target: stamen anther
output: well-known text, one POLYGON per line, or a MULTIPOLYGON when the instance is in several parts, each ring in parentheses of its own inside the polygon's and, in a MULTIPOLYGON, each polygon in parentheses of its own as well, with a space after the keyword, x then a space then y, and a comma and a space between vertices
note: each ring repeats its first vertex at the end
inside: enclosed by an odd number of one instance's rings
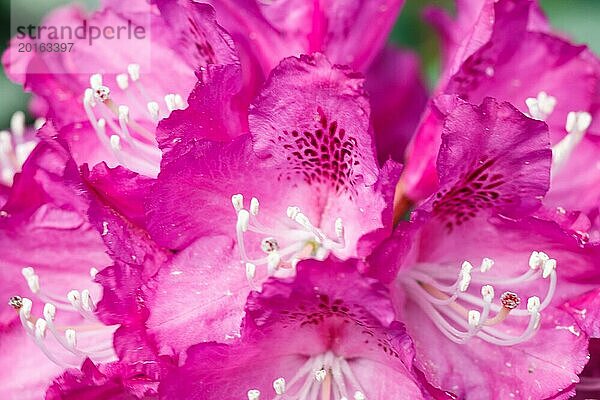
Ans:
POLYGON ((129 78, 127 74, 120 74, 116 76, 116 78, 117 86, 122 90, 126 90, 129 86, 129 78))
POLYGON ((65 338, 67 342, 67 343, 72 349, 76 348, 77 342, 76 330, 70 328, 65 330, 65 338))
POLYGON ((248 262, 245 264, 246 270, 246 276, 248 280, 253 280, 256 274, 256 265, 252 263, 248 262))
POLYGON ((47 327, 47 322, 43 319, 39 318, 35 323, 35 335, 37 339, 41 339, 45 338, 47 327))
POLYGON ((486 257, 487 258, 483 258, 480 268, 480 271, 484 273, 488 271, 492 268, 494 264, 494 260, 491 259, 486 257))
POLYGON ((535 251, 533 251, 530 256, 529 261, 529 267, 534 270, 542 266, 543 265, 543 261, 541 257, 540 256, 539 252, 535 251))
POLYGON ((259 390, 255 389, 252 389, 247 392, 247 394, 248 400, 260 400, 260 396, 261 394, 259 390))
POLYGON ((243 195, 241 194, 236 194, 231 197, 232 204, 236 212, 238 212, 243 209, 243 195))
POLYGON ((275 251, 270 253, 269 253, 267 257, 267 263, 268 271, 270 275, 273 275, 275 271, 279 266, 281 262, 281 257, 279 253, 275 251))
POLYGON ((32 301, 30 299, 26 298, 22 298, 22 305, 20 309, 21 313, 22 312, 25 319, 29 319, 31 316, 32 305, 32 301))
POLYGON ((259 202, 257 198, 253 197, 251 200, 250 207, 250 213, 254 216, 258 215, 259 211, 259 202))
POLYGON ((324 369, 320 369, 316 371, 315 372, 315 378, 317 382, 322 382, 325 380, 327 373, 324 369))
POLYGON ((542 269, 542 274, 543 278, 547 278, 555 271, 556 267, 557 264, 555 259, 549 259, 544 261, 542 269))
POLYGON ((249 213, 247 210, 243 209, 238 212, 237 224, 237 228, 243 232, 247 232, 247 231, 249 227, 249 213))
POLYGON ((489 285, 483 285, 481 289, 482 299, 483 297, 484 302, 489 303, 493 302, 494 294, 494 290, 493 286, 489 285))
POLYGON ((478 326, 480 322, 481 318, 481 314, 479 311, 475 310, 470 310, 468 313, 468 322, 470 327, 474 328, 478 326))
POLYGON ((118 108, 118 116, 119 120, 126 122, 126 123, 129 122, 129 107, 128 107, 124 105, 120 105, 118 108))
POLYGON ((465 292, 468 288, 471 281, 471 273, 473 268, 472 264, 467 261, 464 261, 461 267, 461 270, 459 276, 459 283, 458 287, 461 292, 465 292))
POLYGON ((42 117, 41 117, 34 119, 34 128, 36 131, 42 128, 46 122, 46 119, 42 117))
POLYGON ((88 311, 90 312, 94 310, 95 307, 93 301, 92 301, 90 293, 88 289, 85 289, 81 291, 81 303, 83 310, 88 311))
POLYGON ((43 314, 45 319, 48 320, 52 321, 55 319, 56 313, 56 307, 51 303, 47 303, 44 305, 43 314))
POLYGON ((152 101, 147 103, 147 108, 153 121, 156 122, 159 120, 160 110, 160 108, 157 102, 152 101))
POLYGON ((140 77, 140 65, 138 64, 129 64, 127 68, 128 74, 132 81, 138 81, 140 77))
POLYGON ((366 400, 366 396, 360 391, 356 391, 354 394, 354 400, 366 400))
POLYGON ((78 309, 80 302, 80 295, 79 291, 75 290, 68 291, 67 298, 71 304, 75 309, 78 309))
POLYGON ((114 135, 114 134, 110 136, 110 142, 111 148, 115 151, 121 151, 122 148, 120 142, 120 138, 118 135, 114 135))
POLYGON ((164 100, 166 104, 167 108, 170 112, 176 110, 177 108, 176 104, 175 103, 175 95, 173 94, 167 94, 166 96, 165 94, 164 100))
POLYGON ((177 108, 181 110, 185 108, 185 103, 181 95, 177 94, 175 94, 175 104, 177 108))
POLYGON ((301 212, 300 211, 299 207, 295 206, 289 206, 287 209, 287 215, 290 219, 294 220, 297 214, 301 212))
POLYGON ((25 114, 21 111, 16 111, 12 116, 10 120, 10 128, 12 132, 15 136, 22 137, 25 133, 25 114))
POLYGON ((589 128, 592 119, 591 115, 587 112, 572 112, 574 111, 568 113, 565 128, 568 133, 575 131, 581 132, 585 131, 589 128))
POLYGON ((22 273, 25 278, 27 282, 28 286, 33 293, 38 293, 40 289, 39 276, 35 274, 34 269, 30 267, 27 267, 22 269, 22 273))
POLYGON ((90 76, 90 87, 95 90, 102 86, 103 86, 103 79, 101 74, 94 74, 90 76))
POLYGON ((282 377, 281 377, 273 381, 273 387, 276 393, 276 394, 280 395, 285 393, 286 389, 286 382, 284 378, 282 377))
POLYGON ((546 92, 542 91, 538 93, 537 98, 527 98, 525 101, 529 111, 529 114, 534 118, 540 120, 546 120, 552 113, 556 105, 556 98, 547 94, 546 92))
POLYGON ((538 312, 541 306, 541 303, 539 297, 535 296, 531 296, 533 297, 528 298, 527 305, 527 310, 531 313, 538 312))

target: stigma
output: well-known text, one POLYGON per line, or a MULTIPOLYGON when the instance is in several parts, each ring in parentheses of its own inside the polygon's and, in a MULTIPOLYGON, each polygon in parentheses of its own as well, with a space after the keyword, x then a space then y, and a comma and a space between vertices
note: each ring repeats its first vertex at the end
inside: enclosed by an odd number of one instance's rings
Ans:
POLYGON ((161 153, 157 145, 155 134, 155 130, 160 120, 169 116, 172 111, 186 108, 186 104, 181 95, 173 93, 166 94, 163 99, 165 103, 162 107, 156 99, 150 98, 147 90, 142 83, 142 76, 139 64, 129 64, 126 72, 116 76, 115 83, 119 91, 119 98, 127 98, 127 104, 117 104, 113 99, 112 89, 103 82, 102 74, 95 74, 90 77, 90 87, 84 92, 83 105, 88 119, 102 145, 114 155, 119 164, 131 170, 150 177, 157 177, 160 165, 161 153))
POLYGON ((242 194, 234 194, 231 199, 237 217, 236 224, 236 236, 241 262, 245 267, 247 279, 251 284, 256 275, 258 265, 266 268, 268 276, 284 277, 291 276, 295 273, 296 264, 303 259, 311 258, 322 260, 326 258, 331 251, 344 249, 346 245, 344 227, 341 218, 337 218, 334 223, 334 229, 335 237, 330 237, 296 206, 287 206, 286 215, 272 222, 271 227, 265 224, 259 219, 260 206, 259 201, 256 197, 252 198, 248 209, 244 208, 244 198, 242 194), (246 241, 251 233, 254 240, 251 245, 246 241), (252 258, 250 254, 261 254, 262 256, 252 258))
MULTIPOLYGON (((274 378, 272 386, 275 396, 270 393, 263 398, 278 400, 290 398, 309 400, 366 400, 365 392, 352 370, 347 360, 343 357, 337 356, 330 351, 325 353, 309 357, 292 378, 287 380, 283 377, 274 378)), ((248 400, 261 400, 263 394, 260 390, 251 388, 247 392, 248 400)))
MULTIPOLYGON (((79 367, 86 357, 95 362, 108 362, 116 360, 116 356, 112 343, 112 336, 118 326, 108 326, 101 323, 95 315, 96 305, 88 289, 70 291, 63 297, 55 294, 41 285, 39 277, 33 267, 26 267, 21 271, 32 293, 40 300, 45 302, 41 316, 33 316, 33 301, 29 298, 16 295, 10 298, 8 303, 18 314, 23 329, 37 347, 53 362, 63 368, 79 367), (62 311, 64 322, 60 322, 58 310, 62 311)), ((90 273, 92 279, 95 272, 93 268, 90 273)))
POLYGON ((447 338, 455 343, 464 344, 475 337, 497 346, 511 346, 528 341, 535 335, 540 325, 541 313, 550 303, 554 295, 557 281, 556 270, 556 261, 542 251, 533 251, 530 256, 527 270, 519 276, 509 277, 490 275, 489 271, 493 268, 494 262, 491 258, 483 258, 478 270, 468 261, 463 262, 457 275, 452 276, 450 269, 430 264, 418 264, 400 278, 411 299, 447 338), (530 296, 524 304, 517 292, 516 288, 529 286, 536 280, 546 280, 548 288, 542 300, 537 296, 530 296), (496 287, 509 288, 501 293, 495 302, 496 287), (525 326, 521 333, 514 333, 514 326, 525 326), (478 283, 479 295, 472 294, 471 289, 478 283))

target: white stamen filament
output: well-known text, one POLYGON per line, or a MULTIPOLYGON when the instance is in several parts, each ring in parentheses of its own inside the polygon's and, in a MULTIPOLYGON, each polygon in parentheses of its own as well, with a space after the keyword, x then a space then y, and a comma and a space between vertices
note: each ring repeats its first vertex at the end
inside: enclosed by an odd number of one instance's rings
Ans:
POLYGON ((551 173, 553 179, 561 169, 562 169, 584 137, 587 130, 591 124, 592 118, 588 112, 569 112, 565 127, 567 134, 563 139, 552 147, 552 166, 551 173))
POLYGON ((260 396, 261 394, 259 390, 255 389, 252 389, 247 392, 247 394, 248 400, 260 400, 260 396))
POLYGON ((551 115, 556 105, 556 98, 547 94, 547 93, 543 91, 539 92, 536 98, 527 98, 525 101, 529 111, 529 113, 532 118, 544 121, 551 115))
POLYGON ((491 277, 485 276, 495 262, 491 259, 483 258, 481 270, 475 271, 469 262, 463 262, 458 277, 452 285, 447 283, 452 277, 447 272, 449 268, 442 268, 438 265, 418 264, 400 278, 412 300, 416 303, 448 339, 456 343, 464 344, 474 336, 496 345, 509 346, 529 340, 538 331, 541 313, 549 305, 554 295, 557 281, 556 270, 556 260, 549 258, 544 252, 532 252, 529 261, 529 270, 516 278, 491 277), (543 300, 536 296, 529 297, 526 309, 519 309, 520 297, 508 290, 500 298, 500 304, 493 303, 495 289, 491 284, 506 287, 529 284, 536 279, 548 279, 548 289, 543 300), (529 318, 526 329, 520 334, 509 334, 500 328, 508 318, 514 319, 529 318), (467 292, 471 283, 482 284, 480 297, 467 292))
POLYGON ((336 239, 329 238, 321 229, 314 226, 306 215, 297 207, 287 207, 287 220, 282 218, 282 228, 278 229, 269 228, 259 221, 260 203, 256 197, 251 198, 249 210, 244 209, 244 198, 242 194, 234 194, 231 198, 232 205, 237 215, 236 228, 236 235, 242 264, 246 269, 246 275, 251 284, 256 274, 256 267, 266 265, 268 276, 285 276, 294 271, 297 261, 308 258, 324 259, 331 250, 340 250, 345 248, 345 235, 342 220, 337 218, 334 224, 336 239), (260 247, 265 256, 258 258, 251 258, 247 251, 245 239, 248 233, 257 234, 263 236, 260 247), (279 242, 290 243, 280 249, 279 242))
POLYGON ((61 367, 78 367, 87 356, 96 362, 109 362, 116 358, 112 344, 112 335, 118 326, 108 326, 100 323, 94 314, 95 304, 89 290, 72 290, 63 298, 49 292, 45 291, 34 268, 28 267, 22 269, 22 273, 34 294, 46 303, 43 309, 43 318, 38 318, 31 316, 32 302, 29 298, 12 297, 10 303, 19 313, 21 323, 25 331, 48 358, 61 367), (84 319, 77 326, 66 327, 55 324, 58 309, 78 314, 84 319), (85 337, 83 349, 78 347, 78 332, 82 332, 85 337), (52 335, 53 340, 48 339, 48 330, 52 335))
POLYGON ((25 114, 20 111, 16 111, 12 116, 10 122, 10 130, 0 131, 0 184, 7 186, 12 186, 15 173, 20 172, 22 167, 26 160, 37 144, 37 139, 33 136, 26 135, 25 114))
POLYGON ((85 90, 83 103, 86 114, 100 141, 104 147, 114 154, 118 163, 136 172, 153 177, 157 176, 162 155, 157 146, 154 130, 159 120, 168 116, 171 111, 185 108, 186 104, 181 95, 174 93, 165 96, 167 114, 161 113, 158 103, 149 97, 143 83, 139 64, 129 64, 126 72, 116 76, 116 88, 125 93, 129 103, 133 108, 123 104, 118 105, 113 101, 110 88, 103 85, 102 74, 93 74, 90 78, 90 88, 85 90), (149 114, 133 115, 132 110, 147 110, 149 114))
POLYGON ((337 356, 330 351, 326 353, 309 357, 292 378, 287 380, 282 377, 273 380, 273 388, 276 394, 274 400, 292 399, 315 400, 341 400, 345 399, 366 400, 365 392, 355 376, 349 364, 343 357, 337 356))

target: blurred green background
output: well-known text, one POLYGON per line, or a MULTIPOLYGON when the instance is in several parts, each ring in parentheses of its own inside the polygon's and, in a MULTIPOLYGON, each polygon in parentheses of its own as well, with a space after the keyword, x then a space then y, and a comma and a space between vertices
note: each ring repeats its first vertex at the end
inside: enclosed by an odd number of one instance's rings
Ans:
MULTIPOLYGON (((438 4, 448 8, 452 5, 452 0, 407 0, 405 7, 392 33, 391 40, 403 46, 415 49, 421 56, 423 60, 423 67, 430 84, 434 81, 439 68, 438 51, 438 44, 434 33, 421 19, 422 10, 425 5, 432 4, 438 4)), ((576 41, 589 44, 591 48, 600 54, 600 0, 541 0, 542 5, 553 24, 556 28, 566 33, 576 41)), ((54 7, 74 1, 64 0, 31 0, 27 1, 15 0, 1 0, 0 5, 0 24, 3 28, 0 37, 0 51, 4 51, 10 35, 10 6, 12 2, 19 5, 19 13, 24 12, 29 14, 28 20, 33 23, 39 21, 41 17, 54 7)), ((3 71, 0 75, 0 129, 8 126, 10 117, 16 110, 25 110, 27 106, 28 96, 22 92, 21 88, 7 80, 3 71)), ((79 0, 76 2, 84 4, 87 9, 98 5, 98 0, 79 0)))

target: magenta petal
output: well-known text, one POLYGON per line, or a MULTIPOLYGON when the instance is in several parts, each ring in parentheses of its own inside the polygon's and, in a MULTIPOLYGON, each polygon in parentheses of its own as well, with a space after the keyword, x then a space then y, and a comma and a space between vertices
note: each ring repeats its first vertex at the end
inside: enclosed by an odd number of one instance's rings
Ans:
MULTIPOLYGON (((0 246, 2 250, 2 257, 0 261, 0 274, 4 283, 0 287, 2 297, 7 298, 14 295, 31 296, 21 272, 22 267, 32 266, 40 278, 40 283, 53 293, 66 293, 71 289, 90 287, 90 267, 101 269, 110 264, 110 260, 105 253, 105 248, 100 236, 87 220, 85 213, 87 205, 85 198, 79 195, 78 186, 80 182, 74 164, 68 160, 63 148, 57 147, 53 148, 45 143, 40 143, 33 152, 15 181, 11 195, 0 216, 0 246)), ((3 306, 0 310, 0 325, 17 318, 15 311, 3 306)))
POLYGON ((419 61, 415 54, 387 46, 377 57, 367 72, 365 84, 370 97, 378 157, 380 164, 391 158, 400 162, 404 160, 404 154, 409 141, 416 128, 427 100, 427 91, 421 75, 419 61))
MULTIPOLYGON (((378 398, 381 386, 397 390, 403 394, 399 399, 420 398, 421 390, 412 372, 412 346, 401 324, 389 324, 394 315, 383 286, 374 280, 361 277, 356 271, 356 261, 342 262, 331 259, 324 262, 308 261, 301 263, 295 279, 271 280, 265 284, 261 293, 252 292, 248 300, 242 334, 238 342, 228 345, 209 343, 194 346, 189 349, 185 365, 172 371, 162 383, 160 389, 162 395, 168 397, 186 396, 193 399, 226 399, 243 398, 251 388, 260 390, 262 399, 275 399, 274 381, 282 377, 287 383, 286 393, 290 396, 302 392, 301 386, 315 382, 314 373, 324 365, 318 363, 319 357, 323 357, 324 363, 348 379, 348 370, 340 369, 337 363, 346 364, 358 381, 347 384, 348 388, 344 390, 346 397, 361 389, 368 398, 378 398), (375 388, 372 379, 372 368, 386 368, 387 373, 378 377, 387 379, 375 388), (315 360, 316 370, 310 366, 311 360, 315 360)), ((320 384, 316 383, 315 387, 304 392, 299 398, 307 398, 309 393, 318 393, 320 384)))
POLYGON ((391 28, 404 2, 403 0, 353 1, 336 1, 320 3, 308 3, 296 0, 289 0, 273 3, 265 4, 255 0, 235 1, 210 1, 216 10, 220 22, 231 34, 240 48, 250 50, 256 57, 266 75, 285 57, 316 52, 323 52, 335 63, 350 65, 357 70, 365 70, 383 46, 391 28), (379 22, 375 26, 371 23, 375 19, 379 22))
MULTIPOLYGON (((529 112, 525 102, 527 98, 536 98, 541 91, 555 98, 556 104, 552 112, 546 119, 550 129, 552 144, 556 144, 566 135, 565 124, 568 113, 585 111, 591 113, 593 118, 600 89, 600 61, 584 46, 576 46, 563 39, 545 33, 523 32, 517 34, 518 40, 514 36, 514 28, 498 26, 488 44, 465 61, 460 70, 450 81, 446 90, 450 93, 454 93, 471 102, 478 103, 485 97, 494 97, 511 103, 523 112, 529 112)), ((597 144, 585 140, 574 152, 569 163, 563 167, 563 178, 575 175, 569 165, 577 166, 577 160, 584 158, 589 162, 593 160, 586 148, 596 149, 597 144)), ((586 185, 576 185, 571 183, 570 187, 581 189, 586 185)), ((572 203, 564 206, 576 206, 572 203)))
POLYGON ((147 285, 144 295, 150 314, 146 324, 151 334, 155 336, 163 353, 181 352, 191 345, 200 342, 213 340, 224 341, 237 336, 243 315, 243 306, 251 288, 246 278, 245 271, 233 249, 231 240, 222 236, 216 236, 199 239, 173 258, 172 262, 160 269, 158 273, 147 285))
POLYGON ((332 65, 322 54, 285 59, 273 72, 263 91, 258 97, 250 111, 250 128, 254 141, 254 147, 259 157, 267 159, 273 168, 291 164, 298 170, 304 170, 309 182, 329 184, 337 190, 351 186, 360 176, 365 184, 370 185, 376 180, 377 164, 373 154, 374 145, 369 128, 369 105, 363 89, 363 80, 346 68, 332 65))
MULTIPOLYGON (((519 392, 537 398, 546 398, 564 390, 568 393, 586 361, 587 329, 591 332, 597 323, 595 312, 588 313, 586 322, 576 315, 590 298, 584 299, 580 305, 576 297, 597 287, 600 277, 598 266, 598 249, 593 246, 583 246, 579 240, 561 229, 556 223, 532 218, 517 221, 501 218, 481 219, 448 233, 434 220, 420 219, 419 212, 414 223, 399 226, 395 239, 397 248, 390 247, 387 253, 381 252, 373 262, 394 263, 394 257, 401 263, 393 292, 394 301, 416 346, 418 364, 432 384, 467 398, 503 398, 519 392), (479 299, 481 286, 488 283, 495 285, 496 300, 503 291, 517 292, 523 303, 533 295, 543 299, 550 284, 541 277, 525 283, 494 284, 494 277, 516 277, 529 270, 528 261, 532 250, 546 251, 557 263, 557 285, 548 307, 542 311, 542 325, 539 331, 527 341, 505 347, 489 343, 475 336, 463 344, 455 344, 445 336, 418 302, 425 299, 406 286, 408 274, 415 270, 423 272, 422 266, 433 266, 428 274, 435 279, 447 272, 450 282, 457 276, 463 262, 468 260, 475 267, 468 293, 479 299), (476 270, 484 256, 493 259, 495 264, 485 277, 476 270), (566 308, 572 316, 561 310, 564 301, 569 301, 566 308), (545 383, 539 387, 533 383, 537 380, 545 383), (501 383, 496 382, 499 374, 503 376, 501 383), (473 368, 477 368, 478 374, 469 373, 473 368), (409 252, 405 248, 412 245, 409 252), (464 366, 457 370, 456 365, 464 366)), ((523 331, 529 320, 509 317, 504 327, 497 327, 513 334, 523 331)), ((460 303, 468 309, 480 310, 480 306, 460 303)))
POLYGON ((193 1, 187 1, 157 0, 156 2, 167 25, 165 39, 170 40, 169 47, 177 49, 183 47, 184 51, 178 51, 177 55, 183 58, 193 70, 213 64, 236 64, 238 60, 233 43, 228 33, 217 23, 215 10, 209 5, 193 1))
POLYGON ((351 65, 355 69, 364 71, 376 56, 385 43, 389 33, 404 3, 404 0, 386 0, 372 1, 365 0, 361 1, 335 1, 325 5, 322 11, 323 15, 321 20, 316 20, 315 14, 319 11, 317 5, 311 16, 313 20, 313 31, 309 38, 311 42, 310 52, 322 51, 335 63, 351 65), (321 42, 321 48, 315 46, 315 40, 321 42), (372 24, 375 19, 378 24, 372 24), (319 34, 325 36, 320 38, 319 34))
MULTIPOLYGON (((43 397, 47 387, 51 384, 52 380, 61 373, 62 369, 47 358, 25 333, 20 324, 16 323, 10 327, 2 327, 0 334, 0 358, 7 369, 0 377, 0 398, 10 400, 37 400, 43 397)), ((13 309, 9 310, 16 315, 13 309)))
POLYGON ((598 314, 600 310, 600 289, 595 289, 578 297, 568 301, 564 306, 564 309, 571 314, 581 328, 590 336, 594 338, 600 338, 600 315, 598 314))
POLYGON ((257 192, 256 188, 263 186, 265 181, 264 171, 250 177, 245 174, 256 166, 258 162, 252 151, 249 136, 245 135, 228 143, 218 143, 191 139, 189 146, 185 143, 165 155, 165 164, 147 204, 148 214, 148 228, 151 235, 158 243, 173 249, 181 249, 203 236, 218 235, 234 235, 236 216, 231 203, 231 196, 245 189, 257 192))
POLYGON ((199 72, 199 80, 188 99, 189 106, 184 110, 176 110, 168 118, 161 121, 157 130, 157 139, 160 147, 165 154, 177 144, 181 148, 186 148, 186 144, 199 139, 205 139, 225 141, 247 132, 247 111, 239 97, 242 81, 240 65, 211 66, 199 72))
POLYGON ((549 144, 547 126, 542 122, 528 118, 508 103, 500 103, 487 97, 479 107, 466 104, 458 104, 450 113, 445 121, 438 161, 438 168, 441 188, 431 201, 435 216, 439 216, 449 229, 474 217, 482 210, 492 210, 509 215, 523 215, 540 206, 540 199, 548 189, 551 154, 549 144))
POLYGON ((487 0, 457 0, 457 15, 454 20, 445 9, 434 7, 430 7, 425 10, 425 19, 437 30, 441 40, 444 71, 450 72, 465 59, 487 41, 491 33, 494 19, 494 2, 487 0))
POLYGON ((577 380, 577 374, 581 372, 587 359, 587 336, 575 326, 573 320, 565 314, 556 310, 547 316, 549 323, 543 323, 535 339, 528 343, 513 347, 498 347, 475 339, 466 345, 451 344, 429 320, 423 317, 419 309, 410 309, 406 310, 406 323, 416 328, 409 330, 415 342, 417 354, 417 366, 424 370, 429 381, 443 388, 455 391, 462 398, 469 399, 492 398, 512 398, 511 393, 516 396, 520 394, 534 398, 548 398, 566 389, 572 389, 572 382, 577 380), (573 326, 573 332, 569 332, 569 326, 573 326), (559 330, 557 325, 565 328, 559 330))
POLYGON ((45 400, 73 400, 83 398, 92 400, 111 399, 133 399, 134 397, 128 394, 122 383, 118 379, 111 379, 105 375, 95 366, 91 360, 87 359, 82 366, 82 370, 72 369, 67 371, 57 379, 55 380, 46 393, 45 400))
POLYGON ((156 384, 152 382, 152 378, 140 373, 136 375, 123 364, 115 363, 97 366, 87 358, 80 370, 74 369, 67 370, 64 374, 57 378, 49 388, 46 394, 46 400, 75 400, 79 399, 100 400, 110 399, 119 400, 149 399, 156 397, 156 384))
POLYGON ((153 184, 154 180, 126 169, 120 166, 111 169, 104 163, 96 165, 91 171, 84 171, 84 178, 89 185, 93 188, 98 197, 116 209, 126 218, 139 226, 143 227, 145 223, 145 217, 144 202, 149 190, 153 184))
MULTIPOLYGON (((111 99, 118 105, 128 105, 136 117, 147 114, 146 104, 149 100, 160 101, 168 94, 177 93, 186 98, 196 81, 195 69, 212 64, 224 64, 235 63, 238 59, 231 40, 225 31, 216 23, 214 10, 209 5, 192 2, 160 1, 160 13, 156 7, 148 3, 140 2, 127 6, 108 7, 89 16, 76 7, 62 8, 52 13, 43 23, 47 26, 81 26, 85 18, 89 26, 128 26, 128 20, 152 33, 147 41, 141 44, 134 40, 97 39, 91 47, 84 40, 77 41, 69 53, 44 52, 25 58, 15 56, 18 41, 13 39, 13 46, 3 55, 3 62, 9 69, 13 63, 26 73, 12 77, 24 85, 25 89, 33 92, 39 105, 41 100, 46 104, 49 113, 60 126, 88 119, 81 104, 85 89, 90 86, 89 78, 92 73, 102 73, 104 84, 111 89, 111 99), (139 64, 141 73, 139 84, 143 86, 144 96, 132 104, 131 97, 118 88, 115 81, 117 74, 127 72, 128 64, 139 64)), ((134 96, 141 96, 134 90, 134 96)))

